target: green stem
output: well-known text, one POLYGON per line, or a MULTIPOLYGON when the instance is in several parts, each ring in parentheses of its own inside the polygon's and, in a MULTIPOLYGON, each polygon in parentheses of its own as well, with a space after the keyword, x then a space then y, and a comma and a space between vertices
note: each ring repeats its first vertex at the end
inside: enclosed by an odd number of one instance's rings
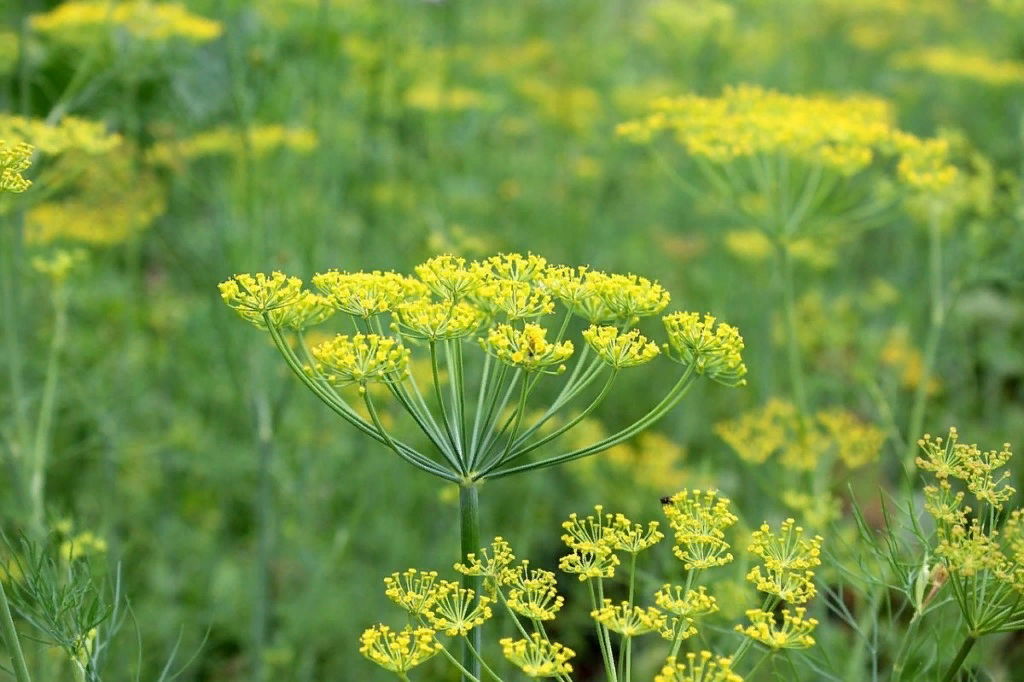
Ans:
MULTIPOLYGON (((3 320, 6 362, 8 371, 15 426, 15 435, 10 447, 13 459, 23 459, 30 442, 30 431, 26 394, 23 381, 21 348, 18 336, 17 312, 21 308, 16 286, 21 280, 17 265, 22 260, 21 256, 20 229, 16 218, 10 226, 0 230, 0 293, 0 306, 3 310, 3 320)), ((26 493, 23 479, 16 490, 21 496, 26 493)), ((24 476, 25 466, 19 462, 15 470, 24 476)))
POLYGON ((67 290, 64 283, 56 282, 54 293, 55 322, 35 435, 30 484, 30 495, 32 514, 32 527, 38 538, 45 537, 45 491, 46 469, 55 410, 59 375, 59 359, 65 343, 67 324, 67 290))
POLYGON ((805 423, 809 413, 800 356, 800 352, 797 334, 797 326, 792 257, 786 244, 778 242, 777 247, 783 291, 783 304, 787 336, 787 350, 790 381, 795 401, 801 416, 801 430, 807 427, 805 423))
MULTIPOLYGON (((869 599, 868 606, 861 615, 858 621, 856 633, 858 636, 852 650, 847 659, 846 675, 842 676, 844 680, 856 680, 860 678, 860 672, 863 668, 868 639, 867 630, 875 621, 878 609, 884 593, 888 587, 876 587, 869 599)), ((914 628, 917 615, 912 620, 903 644, 906 645, 909 632, 914 628)), ((891 682, 897 682, 899 676, 895 676, 896 665, 894 664, 894 676, 891 682)), ((898 655, 896 661, 900 662, 898 655)), ((888 568, 885 575, 888 576, 888 568)))
POLYGON ((928 399, 928 388, 930 384, 942 331, 944 326, 946 309, 943 297, 943 263, 941 225, 937 208, 932 209, 929 224, 929 272, 931 312, 925 345, 921 374, 916 389, 906 436, 907 445, 903 458, 903 464, 907 487, 912 488, 916 472, 917 439, 921 436, 928 399))
POLYGON ((26 664, 7 598, 1 580, 0 583, 0 635, 9 654, 14 671, 15 682, 31 682, 31 678, 26 664))
MULTIPOLYGON (((605 669, 607 682, 612 682, 617 679, 615 671, 614 661, 614 657, 606 638, 605 630, 599 621, 594 620, 600 648, 605 669)), ((591 610, 594 611, 603 606, 603 602, 599 605, 598 597, 595 593, 593 580, 587 580, 591 604, 591 610)))
MULTIPOLYGON (((477 485, 473 483, 463 483, 460 487, 460 524, 461 560, 468 563, 468 555, 478 553, 480 546, 479 494, 477 485)), ((471 678, 479 679, 481 672, 480 662, 474 654, 471 647, 465 646, 463 652, 463 663, 471 678)), ((473 590, 475 603, 480 593, 480 581, 478 576, 463 575, 463 588, 473 590)), ((477 628, 471 632, 473 648, 480 651, 482 643, 481 629, 477 628)), ((463 670, 463 678, 467 678, 467 673, 463 670)))
MULTIPOLYGON (((916 613, 910 622, 902 639, 893 664, 892 671, 891 682, 900 682, 907 660, 910 650, 910 644, 916 632, 917 627, 921 620, 920 613, 916 613)), ((849 675, 854 671, 853 664, 858 662, 859 656, 851 660, 850 666, 848 666, 846 679, 854 679, 849 675)), ((872 604, 871 615, 874 615, 874 610, 875 604, 872 604)))
POLYGON ((957 673, 976 642, 978 638, 972 635, 967 637, 958 651, 956 656, 951 663, 942 679, 942 682, 952 682, 955 678, 957 673))

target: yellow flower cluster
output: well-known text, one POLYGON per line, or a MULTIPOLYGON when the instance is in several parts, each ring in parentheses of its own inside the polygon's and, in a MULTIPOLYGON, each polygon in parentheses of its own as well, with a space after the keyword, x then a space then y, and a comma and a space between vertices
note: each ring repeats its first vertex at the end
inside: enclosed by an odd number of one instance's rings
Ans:
POLYGON ((436 639, 434 631, 427 627, 411 628, 396 632, 384 624, 365 630, 361 637, 360 653, 374 663, 388 670, 402 675, 440 652, 443 647, 436 639))
POLYGON ((660 630, 666 625, 666 617, 656 607, 643 607, 624 602, 617 606, 613 605, 612 600, 605 599, 602 607, 591 612, 591 617, 606 628, 627 637, 633 637, 660 630))
POLYGON ((456 85, 446 86, 435 80, 430 80, 417 83, 409 88, 405 93, 404 102, 410 108, 433 112, 458 112, 495 109, 496 103, 495 98, 478 90, 456 85))
POLYGON ((695 619, 718 611, 719 607, 715 598, 707 593, 703 586, 685 591, 683 587, 666 584, 655 593, 655 602, 658 607, 672 615, 666 626, 662 631, 662 636, 673 642, 691 637, 698 632, 694 624, 695 619))
POLYGON ((814 574, 812 569, 820 564, 820 548, 823 540, 819 535, 809 539, 804 538, 804 528, 795 525, 794 519, 786 519, 781 525, 778 534, 766 523, 753 533, 748 551, 760 557, 764 565, 764 574, 759 565, 752 568, 746 577, 759 591, 767 593, 794 604, 804 604, 817 593, 812 581, 814 574))
POLYGON ((743 682, 743 678, 732 670, 732 659, 728 657, 714 657, 710 651, 703 650, 699 655, 693 652, 687 653, 685 657, 685 663, 678 662, 675 657, 669 658, 659 674, 654 678, 654 682, 743 682))
POLYGON ((32 267, 38 272, 48 277, 56 284, 60 284, 66 281, 70 273, 74 268, 85 260, 85 252, 80 249, 69 251, 61 249, 55 252, 49 257, 37 256, 32 259, 32 267))
POLYGON ((385 593, 387 597, 414 617, 422 616, 428 619, 432 614, 431 608, 434 604, 437 592, 436 583, 438 575, 436 571, 425 572, 412 568, 400 574, 396 572, 384 579, 386 588, 385 593))
POLYGON ((22 192, 30 188, 31 182, 23 177, 22 173, 30 167, 34 149, 32 145, 22 142, 11 145, 4 140, 0 138, 0 192, 22 192))
POLYGON ((730 499, 719 497, 717 491, 683 490, 663 501, 662 509, 676 534, 673 552, 683 563, 686 570, 701 570, 726 564, 732 561, 733 555, 729 552, 730 546, 726 540, 724 531, 739 519, 729 511, 730 499))
POLYGON ((289 128, 278 124, 254 125, 246 131, 246 140, 239 129, 223 126, 179 141, 155 143, 147 152, 147 161, 155 165, 171 166, 186 160, 222 155, 236 156, 246 152, 260 158, 275 150, 284 149, 300 154, 307 154, 315 150, 319 140, 313 131, 301 128, 289 128))
POLYGON ((892 63, 898 68, 923 70, 942 76, 953 76, 977 81, 990 86, 1006 86, 1024 83, 1024 66, 1017 61, 1005 60, 996 60, 982 54, 963 52, 954 48, 937 46, 924 48, 896 55, 892 63))
POLYGON ((514 555, 509 544, 501 537, 496 537, 492 543, 490 549, 483 548, 477 553, 469 553, 466 558, 467 563, 456 563, 454 567, 456 571, 469 576, 479 576, 495 582, 501 581, 507 568, 515 559, 514 555))
POLYGON ((763 644, 773 650, 788 649, 806 649, 814 645, 815 641, 811 634, 819 622, 813 618, 805 618, 806 608, 798 607, 791 612, 788 608, 782 610, 783 623, 780 628, 773 613, 757 609, 753 609, 746 612, 751 624, 745 628, 738 624, 735 629, 746 636, 763 644))
POLYGON ((749 85, 727 86, 720 97, 712 98, 690 95, 655 100, 647 117, 619 124, 617 134, 644 144, 663 131, 670 131, 691 156, 706 159, 716 164, 727 164, 738 158, 780 154, 814 165, 831 169, 844 176, 851 176, 867 168, 879 154, 900 156, 899 177, 915 189, 939 192, 955 180, 955 169, 948 163, 948 147, 939 140, 921 140, 895 128, 892 106, 884 100, 866 96, 833 97, 789 95, 749 85))
POLYGON ((84 158, 80 152, 65 153, 43 176, 48 186, 65 185, 68 193, 58 201, 44 202, 31 207, 26 213, 25 232, 26 244, 44 245, 60 241, 71 241, 98 246, 107 246, 123 243, 145 230, 166 210, 167 202, 163 186, 153 173, 137 169, 134 159, 119 149, 98 157, 84 158))
POLYGON ((821 459, 831 453, 849 469, 857 469, 877 460, 886 438, 884 432, 876 426, 864 423, 853 414, 841 409, 829 409, 818 412, 814 422, 801 425, 801 418, 795 406, 791 402, 772 398, 762 408, 747 413, 736 419, 716 424, 714 430, 743 460, 752 464, 761 464, 777 453, 782 465, 790 470, 803 471, 813 470, 821 459))
POLYGON ((73 1, 65 2, 49 12, 30 16, 30 25, 34 30, 62 43, 78 46, 88 45, 104 35, 100 30, 106 28, 123 30, 136 39, 158 42, 179 38, 198 43, 207 42, 218 38, 223 32, 222 25, 218 22, 189 13, 183 4, 158 3, 142 1, 116 2, 100 0, 96 1, 73 1))
MULTIPOLYGON (((958 443, 958 434, 956 428, 951 428, 947 439, 934 438, 927 434, 918 442, 926 456, 916 458, 916 465, 922 470, 932 472, 940 487, 930 486, 925 489, 926 500, 933 504, 938 501, 951 499, 952 489, 950 478, 961 480, 979 502, 999 510, 1017 491, 1006 483, 1012 474, 1004 468, 1012 456, 1011 447, 1007 442, 1000 451, 981 451, 977 446, 958 443)), ((926 508, 937 518, 943 518, 961 526, 966 523, 970 509, 959 509, 960 493, 955 497, 957 510, 954 515, 938 514, 938 509, 926 508)), ((951 508, 947 502, 941 506, 947 509, 951 508)))
POLYGON ((565 676, 572 672, 572 665, 567 661, 576 655, 574 651, 558 643, 549 641, 537 633, 533 633, 529 639, 514 640, 510 638, 504 638, 499 641, 505 658, 521 669, 523 673, 532 678, 565 676))
POLYGON ((90 155, 101 154, 111 151, 120 145, 122 140, 118 134, 108 134, 103 122, 95 122, 71 116, 64 117, 56 125, 52 125, 43 120, 5 114, 0 114, 0 139, 22 141, 32 144, 41 154, 52 156, 73 150, 80 151, 90 155))
POLYGON ((491 599, 483 595, 474 601, 475 594, 473 590, 462 588, 455 582, 441 580, 434 592, 432 610, 430 621, 433 628, 450 636, 464 636, 493 616, 489 606, 491 599))
POLYGON ((409 337, 435 342, 466 337, 474 333, 484 321, 484 315, 478 308, 463 302, 452 304, 431 302, 423 300, 416 300, 397 304, 397 323, 391 328, 409 337))
POLYGON ((405 348, 394 339, 374 334, 349 336, 339 334, 333 339, 315 346, 310 350, 317 363, 315 370, 319 373, 325 373, 329 381, 342 385, 357 384, 362 394, 367 383, 376 381, 383 382, 402 381, 408 374, 409 349, 405 348))
POLYGON ((670 341, 665 347, 666 351, 675 351, 669 355, 686 366, 693 366, 696 372, 727 386, 746 385, 745 375, 748 370, 742 361, 741 352, 744 347, 743 340, 736 328, 724 323, 716 324, 716 318, 707 313, 702 320, 700 314, 689 312, 680 312, 664 316, 663 321, 670 341))
POLYGON ((565 341, 552 343, 545 340, 547 330, 537 324, 527 323, 522 330, 506 324, 501 324, 489 331, 486 338, 481 340, 481 346, 488 352, 507 364, 521 368, 527 372, 542 371, 560 373, 566 369, 563 362, 573 354, 573 345, 571 341, 565 341))
POLYGON ((314 275, 312 282, 322 293, 331 305, 340 311, 360 318, 367 319, 375 315, 395 310, 402 302, 422 296, 425 290, 421 283, 396 273, 375 271, 370 273, 362 272, 350 273, 332 270, 314 275))
POLYGON ((300 299, 303 293, 301 280, 275 271, 269 277, 263 273, 238 275, 218 285, 223 300, 245 318, 254 322, 265 313, 291 305, 300 299))
POLYGON ((583 338, 587 343, 604 361, 617 370, 622 368, 636 366, 650 361, 660 353, 659 347, 655 343, 648 341, 637 329, 621 333, 617 327, 592 325, 583 332, 583 338))
POLYGON ((557 583, 555 573, 541 569, 529 570, 528 562, 524 561, 517 569, 506 569, 501 582, 510 587, 506 603, 510 609, 523 616, 535 621, 554 619, 564 603, 564 598, 557 594, 556 585, 557 583))
MULTIPOLYGON (((893 329, 888 335, 879 353, 879 360, 882 365, 897 370, 900 384, 907 390, 915 390, 923 379, 924 369, 923 353, 911 344, 909 330, 902 325, 893 329)), ((925 390, 928 396, 934 396, 941 390, 942 386, 938 378, 929 376, 925 390)))
POLYGON ((62 542, 59 550, 60 558, 70 561, 96 554, 101 554, 106 552, 108 548, 107 542, 90 531, 85 531, 74 536, 62 542))

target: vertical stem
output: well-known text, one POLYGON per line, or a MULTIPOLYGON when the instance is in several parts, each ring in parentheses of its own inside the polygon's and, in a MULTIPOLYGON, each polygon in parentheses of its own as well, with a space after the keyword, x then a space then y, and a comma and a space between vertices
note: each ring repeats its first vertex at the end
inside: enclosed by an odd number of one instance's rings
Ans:
POLYGON ((55 281, 53 296, 55 312, 54 332, 52 337, 46 375, 35 435, 30 480, 31 526, 38 539, 45 537, 45 489, 46 467, 53 421, 58 383, 60 355, 65 342, 67 321, 67 289, 64 281, 55 281))
POLYGON ((943 293, 943 266, 941 225, 938 208, 934 206, 930 214, 929 229, 929 273, 931 314, 925 344, 921 373, 916 389, 906 436, 907 444, 903 459, 903 465, 908 487, 912 487, 916 472, 915 459, 917 451, 917 440, 922 434, 925 412, 928 401, 928 388, 931 381, 939 343, 944 325, 946 308, 943 293))
MULTIPOLYGON (((467 554, 479 552, 480 547, 479 498, 477 485, 472 482, 460 484, 460 523, 461 561, 467 561, 467 554)), ((463 665, 473 676, 479 679, 481 674, 480 660, 474 655, 471 646, 463 646, 463 665)), ((464 589, 472 589, 474 593, 474 602, 479 598, 480 588, 480 581, 478 576, 472 576, 464 575, 462 579, 464 589)), ((476 628, 471 631, 472 647, 479 651, 482 645, 482 636, 480 628, 476 628)))
POLYGON ((273 540, 272 479, 273 437, 269 402, 261 388, 254 405, 258 456, 258 488, 256 506, 258 540, 252 630, 252 656, 253 674, 252 679, 256 682, 261 682, 267 678, 263 658, 266 645, 270 605, 270 564, 273 540))
POLYGON ((952 682, 967 656, 977 641, 977 637, 972 635, 967 637, 958 652, 955 658, 948 668, 941 682, 952 682))
POLYGON ((777 248, 783 292, 783 302, 787 340, 788 365, 793 396, 801 416, 801 429, 805 428, 804 423, 808 415, 808 408, 797 333, 796 311, 794 291, 792 257, 788 248, 785 244, 778 243, 777 248))
POLYGON ((14 676, 17 682, 31 682, 31 680, 14 623, 7 598, 0 580, 0 635, 11 658, 11 662, 14 669, 14 676))

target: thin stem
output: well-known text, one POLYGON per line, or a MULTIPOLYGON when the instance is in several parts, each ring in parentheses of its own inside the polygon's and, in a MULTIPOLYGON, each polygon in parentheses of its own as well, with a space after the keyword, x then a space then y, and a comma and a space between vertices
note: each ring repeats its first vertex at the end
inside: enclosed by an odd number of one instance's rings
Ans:
POLYGON ((931 380, 940 340, 944 325, 946 309, 943 297, 943 263, 941 225, 938 207, 932 207, 929 225, 929 273, 931 314, 927 333, 920 377, 916 389, 906 436, 907 446, 902 459, 907 487, 912 488, 916 472, 915 460, 917 452, 917 439, 921 436, 928 399, 928 390, 931 380))
POLYGON ((55 324, 51 343, 43 392, 36 429, 30 483, 30 496, 32 511, 32 528, 40 539, 45 535, 45 493, 46 465, 49 451, 58 384, 60 357, 65 343, 67 324, 67 289, 64 283, 58 282, 54 291, 55 324))
POLYGON ((7 598, 1 580, 0 583, 0 633, 13 665, 16 682, 32 682, 21 647, 19 638, 15 627, 7 598))
MULTIPOLYGON (((460 525, 461 561, 468 562, 468 555, 478 552, 480 547, 479 492, 476 483, 462 483, 460 487, 460 525)), ((482 644, 481 629, 477 628, 471 632, 473 647, 464 646, 463 657, 463 678, 479 679, 481 673, 480 661, 474 654, 473 648, 479 651, 482 644)), ((473 590, 474 604, 479 599, 480 589, 479 576, 463 575, 462 582, 465 589, 473 590)))
MULTIPOLYGON (((258 488, 256 506, 258 541, 256 563, 255 595, 252 620, 253 656, 262 658, 266 645, 270 606, 270 565, 272 558, 273 530, 272 465, 274 450, 271 408, 265 392, 261 385, 255 398, 254 415, 258 455, 258 488)), ((254 679, 262 679, 265 675, 263 663, 255 663, 254 679)))
MULTIPOLYGON (((892 671, 891 682, 900 682, 910 651, 910 643, 916 633, 917 628, 921 620, 921 615, 918 611, 911 620, 903 636, 892 667, 892 671)), ((855 656, 848 667, 846 679, 851 679, 850 674, 854 671, 853 664, 859 662, 860 656, 855 656)), ((875 604, 872 604, 871 615, 874 615, 875 604)))
MULTIPOLYGON (((603 626, 599 622, 594 620, 598 639, 606 674, 606 681, 612 682, 617 679, 614 664, 614 657, 607 643, 603 626)), ((597 610, 599 606, 594 588, 593 580, 587 580, 588 585, 592 611, 597 610)))
POLYGON ((495 471, 493 466, 483 471, 480 477, 499 478, 527 471, 556 465, 598 453, 631 438, 656 422, 681 401, 695 382, 690 380, 695 368, 691 364, 676 384, 662 400, 645 415, 631 425, 608 437, 590 445, 567 453, 536 462, 530 462, 521 465, 495 471))
POLYGON ((942 682, 952 682, 955 678, 964 661, 977 641, 978 637, 972 635, 967 637, 958 651, 956 656, 951 663, 942 679, 942 682))
POLYGON ((788 364, 791 386, 796 404, 801 416, 801 431, 805 426, 805 422, 809 414, 799 347, 794 290, 792 257, 787 245, 779 242, 777 246, 783 293, 783 304, 787 336, 787 346, 788 364))
POLYGON ((439 404, 439 408, 441 412, 442 419, 449 442, 456 453, 460 461, 465 461, 461 454, 461 450, 453 430, 453 426, 450 418, 447 409, 440 386, 439 375, 439 366, 437 354, 436 342, 432 341, 429 344, 435 396, 439 404))

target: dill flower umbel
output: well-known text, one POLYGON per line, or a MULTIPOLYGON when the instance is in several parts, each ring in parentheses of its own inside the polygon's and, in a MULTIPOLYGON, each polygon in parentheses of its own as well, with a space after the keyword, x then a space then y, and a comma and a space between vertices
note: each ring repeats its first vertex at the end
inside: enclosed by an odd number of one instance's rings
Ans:
POLYGON ((842 176, 849 177, 865 169, 879 155, 895 153, 909 165, 899 176, 912 187, 936 192, 948 187, 956 175, 948 160, 948 146, 936 158, 941 171, 926 178, 912 170, 922 162, 930 166, 932 161, 921 159, 919 152, 924 142, 895 128, 892 106, 884 100, 866 96, 843 97, 788 95, 750 85, 726 86, 719 98, 708 98, 694 95, 654 100, 649 117, 619 124, 617 133, 637 142, 648 142, 660 131, 671 131, 691 156, 705 159, 716 164, 727 164, 738 158, 783 154, 811 165, 829 169, 842 176))
POLYGON ((551 642, 537 633, 533 633, 529 639, 514 640, 510 638, 504 638, 500 640, 504 657, 521 669, 523 673, 532 678, 556 677, 566 675, 572 672, 572 666, 567 662, 576 655, 574 651, 556 642, 551 642))
POLYGON ((474 590, 462 588, 456 583, 442 580, 436 589, 430 617, 432 627, 451 636, 463 636, 476 627, 481 625, 493 615, 489 605, 491 599, 485 596, 474 599, 474 590))
POLYGON ((683 587, 666 584, 655 593, 655 604, 670 616, 661 633, 664 638, 673 641, 685 639, 696 634, 697 630, 694 626, 695 619, 715 612, 720 610, 714 596, 708 595, 704 586, 684 591, 683 587))
POLYGON ((516 570, 508 569, 502 581, 510 587, 506 605, 517 613, 532 620, 553 620, 564 603, 564 598, 557 594, 555 573, 541 569, 528 569, 528 562, 524 561, 516 570))
POLYGON ((262 272, 255 275, 240 274, 220 284, 219 288, 223 300, 245 318, 254 323, 264 314, 294 304, 302 295, 302 282, 297 278, 287 276, 280 272, 274 272, 269 277, 262 272))
POLYGON ((509 544, 502 537, 495 537, 489 549, 484 547, 477 552, 467 554, 465 562, 459 562, 454 565, 454 569, 467 576, 480 576, 494 582, 501 580, 507 567, 515 560, 515 556, 512 552, 509 544))
POLYGON ((437 582, 437 571, 425 572, 410 569, 400 574, 396 572, 384 579, 386 587, 385 593, 388 598, 405 610, 412 616, 423 616, 429 618, 431 614, 431 608, 436 600, 438 592, 437 582))
POLYGON ((820 548, 823 540, 819 535, 809 539, 804 537, 804 528, 795 525, 794 519, 786 519, 781 525, 778 534, 766 523, 753 533, 748 551, 760 557, 764 564, 764 574, 759 566, 752 567, 746 579, 756 585, 757 589, 794 604, 804 604, 817 593, 812 581, 814 574, 812 569, 820 564, 820 548))
POLYGON ((666 618, 657 608, 636 606, 625 601, 615 607, 610 599, 605 599, 602 607, 591 612, 591 617, 608 629, 628 637, 633 637, 659 630, 665 625, 666 618))
POLYGON ((264 157, 277 150, 283 149, 298 154, 308 154, 317 148, 319 141, 314 131, 302 128, 292 128, 277 124, 256 124, 246 128, 245 138, 237 128, 224 126, 211 129, 180 140, 159 141, 148 150, 146 158, 149 163, 161 166, 175 166, 182 162, 214 156, 229 155, 236 156, 247 152, 258 158, 264 157))
POLYGON ((0 192, 6 191, 11 192, 22 192, 28 189, 31 183, 20 174, 30 167, 34 148, 29 144, 22 142, 11 145, 4 140, 0 138, 0 192))
POLYGON ((362 635, 360 653, 374 663, 392 672, 403 674, 436 655, 444 647, 435 639, 435 632, 429 628, 407 629, 397 632, 385 625, 380 625, 366 630, 362 635))
POLYGON ((589 551, 575 549, 571 554, 563 556, 559 562, 559 569, 565 573, 578 575, 580 582, 592 579, 612 578, 615 573, 615 567, 619 565, 619 559, 610 550, 598 551, 589 551))
POLYGON ((717 491, 683 490, 669 498, 663 505, 663 510, 676 534, 673 552, 684 564, 686 570, 698 570, 724 565, 732 561, 733 555, 729 552, 730 546, 726 541, 724 531, 739 519, 729 511, 730 499, 718 496, 717 491))
POLYGON ((743 340, 736 328, 724 323, 716 324, 716 318, 709 314, 702 317, 696 313, 674 313, 664 317, 663 321, 670 341, 664 346, 670 357, 686 365, 692 365, 696 372, 725 385, 732 386, 745 385, 746 366, 742 361, 741 352, 744 347, 743 340))
POLYGON ((628 332, 620 332, 617 327, 592 325, 583 332, 583 338, 592 349, 607 363, 617 370, 622 368, 636 366, 650 361, 660 353, 659 347, 654 343, 649 341, 637 330, 632 330, 628 332))
POLYGON ((998 87, 1024 83, 1024 67, 1015 61, 994 59, 986 55, 974 53, 966 53, 951 47, 935 46, 902 53, 895 56, 892 64, 898 68, 923 70, 937 75, 958 77, 977 81, 984 84, 998 87))
POLYGON ((112 150, 122 144, 122 138, 116 134, 107 134, 105 123, 90 121, 72 116, 64 116, 55 126, 44 120, 0 113, 0 139, 24 141, 34 146, 39 153, 49 156, 55 156, 68 151, 79 151, 91 155, 103 154, 112 150))
POLYGON ((573 345, 571 341, 565 341, 553 343, 546 341, 547 330, 536 324, 528 323, 520 330, 506 324, 501 324, 489 331, 487 337, 480 341, 482 347, 488 352, 507 364, 521 368, 528 372, 535 371, 544 371, 558 373, 565 371, 564 361, 573 354, 573 345))
POLYGON ((743 678, 732 670, 732 659, 727 657, 714 657, 711 651, 701 651, 699 655, 693 652, 686 654, 684 663, 680 662, 674 657, 669 658, 659 674, 654 678, 654 682, 743 682, 743 678))
POLYGON ((30 19, 30 26, 36 31, 58 41, 77 46, 84 46, 105 35, 100 29, 105 27, 122 29, 135 38, 152 41, 164 41, 175 37, 199 43, 217 39, 223 31, 221 23, 188 13, 183 4, 139 2, 67 1, 47 13, 34 15, 30 19))
POLYGON ((358 384, 362 393, 367 383, 378 382, 401 381, 408 373, 409 350, 400 345, 396 339, 381 336, 374 334, 357 334, 353 336, 340 335, 311 349, 312 356, 317 360, 316 371, 326 373, 329 380, 340 385, 358 384))
POLYGON ((757 609, 748 610, 746 614, 751 624, 745 628, 741 625, 736 626, 736 631, 774 650, 787 649, 806 649, 814 645, 815 641, 811 634, 819 622, 813 618, 805 619, 806 609, 798 606, 792 612, 788 609, 782 609, 783 622, 780 628, 773 613, 757 609))

